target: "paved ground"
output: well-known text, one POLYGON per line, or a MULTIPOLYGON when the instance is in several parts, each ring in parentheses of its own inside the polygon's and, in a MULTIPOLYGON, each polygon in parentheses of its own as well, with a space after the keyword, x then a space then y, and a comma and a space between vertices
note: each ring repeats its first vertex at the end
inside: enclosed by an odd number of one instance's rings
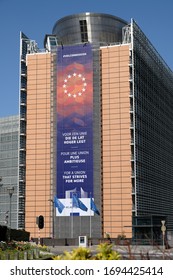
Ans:
MULTIPOLYGON (((173 260, 173 248, 168 250, 163 250, 163 247, 151 246, 113 246, 113 248, 114 250, 119 252, 123 257, 123 259, 154 259, 152 260, 161 259, 169 259, 173 260)), ((78 248, 78 246, 56 246, 54 247, 48 247, 50 248, 50 252, 54 254, 61 254, 65 251, 71 251, 75 248, 78 248)), ((93 253, 98 252, 97 247, 97 245, 94 245, 86 248, 90 249, 93 253)))

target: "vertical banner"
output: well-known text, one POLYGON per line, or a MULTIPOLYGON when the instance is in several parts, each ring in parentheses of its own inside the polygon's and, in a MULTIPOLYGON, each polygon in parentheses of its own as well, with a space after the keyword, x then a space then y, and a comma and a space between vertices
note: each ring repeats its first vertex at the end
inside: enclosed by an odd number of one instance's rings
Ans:
POLYGON ((84 215, 87 216, 91 215, 90 206, 90 198, 93 197, 93 66, 92 51, 90 43, 85 45, 67 46, 58 47, 57 54, 57 198, 63 205, 63 211, 59 212, 57 210, 57 215, 64 216, 76 215, 80 216, 84 215), (74 196, 78 200, 77 207, 74 207, 74 196), (85 208, 79 207, 84 204, 85 208))

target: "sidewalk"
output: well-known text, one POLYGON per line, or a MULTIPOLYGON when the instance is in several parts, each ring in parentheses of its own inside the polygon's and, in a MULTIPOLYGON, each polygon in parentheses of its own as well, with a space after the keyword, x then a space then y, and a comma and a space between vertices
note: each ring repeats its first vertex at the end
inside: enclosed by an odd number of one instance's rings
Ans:
MULTIPOLYGON (((153 246, 140 246, 134 245, 128 246, 114 245, 112 249, 118 252, 122 255, 124 259, 134 258, 135 259, 173 259, 173 248, 166 250, 162 250, 164 249, 160 246, 161 247, 153 246)), ((49 247, 51 253, 54 254, 61 254, 65 251, 71 251, 74 249, 80 247, 78 246, 57 246, 53 247, 49 247)), ((90 246, 86 247, 94 253, 98 252, 98 245, 92 245, 94 246, 90 246)))

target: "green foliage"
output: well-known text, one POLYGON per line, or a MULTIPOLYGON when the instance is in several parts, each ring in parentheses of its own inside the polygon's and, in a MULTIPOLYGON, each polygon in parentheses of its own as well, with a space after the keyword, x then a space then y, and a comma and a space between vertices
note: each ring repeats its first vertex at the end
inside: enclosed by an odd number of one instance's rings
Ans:
POLYGON ((7 241, 8 235, 7 237, 8 230, 7 226, 4 226, 0 225, 0 240, 3 241, 7 241))
POLYGON ((29 241, 29 239, 30 233, 25 231, 25 230, 10 229, 6 226, 4 226, 0 225, 0 240, 3 241, 7 242, 8 241, 11 239, 11 240, 20 241, 29 241))
POLYGON ((26 230, 21 230, 11 229, 10 232, 10 236, 11 240, 19 241, 23 241, 28 242, 29 240, 30 233, 25 231, 26 230))
POLYGON ((96 254, 95 259, 98 260, 120 260, 121 258, 120 254, 112 249, 113 245, 111 244, 105 243, 101 243, 98 247, 99 253, 96 254))
MULTIPOLYGON (((36 245, 38 246, 36 247, 42 251, 50 252, 50 249, 45 245, 41 246, 43 245, 36 245)), ((33 247, 35 247, 34 245, 33 247)))
POLYGON ((23 251, 30 250, 32 246, 31 245, 30 243, 26 242, 15 242, 16 248, 18 251, 23 251))
POLYGON ((0 244, 0 259, 8 259, 10 258, 11 260, 16 259, 17 255, 19 259, 24 259, 24 254, 27 254, 28 259, 32 258, 33 254, 37 259, 36 255, 36 251, 40 251, 38 252, 45 251, 43 252, 48 251, 48 248, 45 246, 38 245, 30 243, 31 242, 22 242, 24 241, 18 242, 14 241, 6 242, 1 241, 0 244))
POLYGON ((110 239, 110 235, 107 231, 105 234, 107 239, 110 239))
POLYGON ((1 241, 0 244, 0 249, 1 251, 5 251, 7 248, 7 243, 3 241, 1 241))
POLYGON ((122 234, 120 234, 116 237, 120 240, 125 240, 126 238, 126 236, 123 232, 122 234))
POLYGON ((103 243, 98 246, 98 250, 99 252, 94 255, 93 256, 90 249, 81 247, 74 249, 70 252, 65 251, 62 255, 56 256, 52 258, 55 260, 120 260, 121 258, 120 254, 116 252, 112 249, 112 245, 111 245, 107 243, 103 243))
POLYGON ((73 249, 71 252, 65 251, 63 255, 57 256, 52 259, 57 260, 86 260, 91 259, 91 251, 89 249, 81 247, 80 247, 76 249, 73 249))

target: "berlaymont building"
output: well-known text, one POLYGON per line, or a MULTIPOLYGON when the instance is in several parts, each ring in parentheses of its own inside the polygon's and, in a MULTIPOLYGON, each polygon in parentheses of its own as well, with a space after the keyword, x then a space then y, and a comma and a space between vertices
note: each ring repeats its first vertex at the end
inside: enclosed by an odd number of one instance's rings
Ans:
POLYGON ((67 16, 58 20, 55 24, 51 34, 45 35, 44 49, 39 49, 35 40, 29 38, 21 31, 20 42, 20 82, 19 159, 18 186, 18 220, 20 227, 30 232, 32 238, 43 237, 60 239, 65 238, 78 238, 78 236, 87 236, 93 238, 102 238, 108 233, 112 239, 122 235, 135 240, 152 239, 160 239, 162 222, 165 221, 167 236, 170 241, 173 236, 173 78, 173 73, 134 20, 128 22, 116 16, 97 13, 82 13, 67 16), (38 230, 38 218, 41 214, 44 218, 44 227, 38 230))

